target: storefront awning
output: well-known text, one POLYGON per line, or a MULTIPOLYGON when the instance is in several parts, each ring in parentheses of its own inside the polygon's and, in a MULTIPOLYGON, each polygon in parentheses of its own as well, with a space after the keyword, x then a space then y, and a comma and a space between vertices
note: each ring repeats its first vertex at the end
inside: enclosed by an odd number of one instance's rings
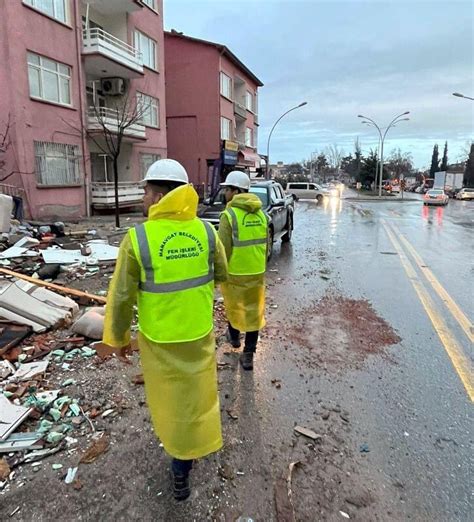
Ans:
POLYGON ((248 151, 242 151, 239 151, 239 164, 240 164, 251 167, 260 168, 260 163, 261 159, 259 155, 256 153, 248 151))

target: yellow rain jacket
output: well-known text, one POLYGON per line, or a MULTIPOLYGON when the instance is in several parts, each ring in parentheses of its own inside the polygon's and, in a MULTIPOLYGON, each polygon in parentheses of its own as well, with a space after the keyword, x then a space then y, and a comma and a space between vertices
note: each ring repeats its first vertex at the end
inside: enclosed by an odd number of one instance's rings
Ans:
MULTIPOLYGON (((203 457, 220 449, 222 445, 221 424, 217 385, 217 376, 214 333, 212 332, 195 341, 167 343, 154 342, 140 332, 138 339, 147 400, 155 430, 166 451, 173 457, 185 460, 203 457)), ((140 265, 134 252, 129 231, 122 241, 115 271, 108 291, 103 341, 107 345, 118 348, 127 346, 130 341, 130 328, 133 317, 133 308, 137 301, 140 281, 140 265)), ((196 218, 198 195, 189 184, 172 190, 158 202, 149 209, 149 220, 162 220, 184 221, 196 218)), ((227 264, 223 244, 217 238, 214 259, 214 282, 223 282, 227 276, 227 264)))
MULTIPOLYGON (((227 281, 220 286, 223 295, 227 318, 232 326, 242 332, 258 331, 265 326, 264 312, 265 308, 265 273, 253 275, 228 275, 227 281)), ((253 193, 243 193, 235 196, 227 206, 243 209, 247 212, 254 213, 262 209, 261 200, 253 193)), ((218 234, 224 246, 228 261, 233 252, 232 236, 232 228, 227 215, 221 214, 218 234)))

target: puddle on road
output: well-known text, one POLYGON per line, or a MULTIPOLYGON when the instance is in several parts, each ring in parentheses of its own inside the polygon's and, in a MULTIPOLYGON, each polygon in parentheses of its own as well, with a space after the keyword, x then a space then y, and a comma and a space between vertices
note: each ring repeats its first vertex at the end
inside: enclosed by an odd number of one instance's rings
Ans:
POLYGON ((289 331, 289 338, 306 350, 305 361, 310 367, 332 366, 343 367, 360 367, 366 358, 372 355, 383 354, 388 346, 399 343, 401 339, 393 329, 385 320, 378 316, 369 302, 365 300, 356 300, 336 295, 325 295, 322 299, 304 310, 299 315, 299 320, 289 331))

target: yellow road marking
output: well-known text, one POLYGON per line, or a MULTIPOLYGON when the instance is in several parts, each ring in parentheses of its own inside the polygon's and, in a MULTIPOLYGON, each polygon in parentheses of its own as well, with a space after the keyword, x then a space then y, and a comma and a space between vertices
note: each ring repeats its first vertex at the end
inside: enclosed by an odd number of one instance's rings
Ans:
POLYGON ((452 315, 458 322, 466 334, 470 341, 474 343, 474 327, 467 317, 438 280, 433 273, 427 266, 415 249, 401 233, 399 229, 391 222, 391 226, 398 235, 402 242, 410 253, 418 266, 435 291, 444 302, 446 306, 452 315))
POLYGON ((401 245, 396 238, 394 234, 383 219, 382 223, 392 244, 399 255, 402 265, 418 296, 455 369, 471 401, 474 402, 474 380, 471 365, 453 334, 444 321, 442 317, 436 309, 434 304, 425 287, 418 277, 413 266, 404 252, 401 245))

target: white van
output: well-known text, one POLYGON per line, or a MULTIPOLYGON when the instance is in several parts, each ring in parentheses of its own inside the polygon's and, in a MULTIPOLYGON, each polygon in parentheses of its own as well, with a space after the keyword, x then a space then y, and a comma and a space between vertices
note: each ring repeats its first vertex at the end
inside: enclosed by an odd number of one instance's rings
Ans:
POLYGON ((314 183, 292 182, 287 183, 286 192, 287 194, 292 196, 295 201, 299 199, 315 199, 319 202, 322 201, 324 196, 327 196, 327 191, 323 189, 320 185, 314 183))

